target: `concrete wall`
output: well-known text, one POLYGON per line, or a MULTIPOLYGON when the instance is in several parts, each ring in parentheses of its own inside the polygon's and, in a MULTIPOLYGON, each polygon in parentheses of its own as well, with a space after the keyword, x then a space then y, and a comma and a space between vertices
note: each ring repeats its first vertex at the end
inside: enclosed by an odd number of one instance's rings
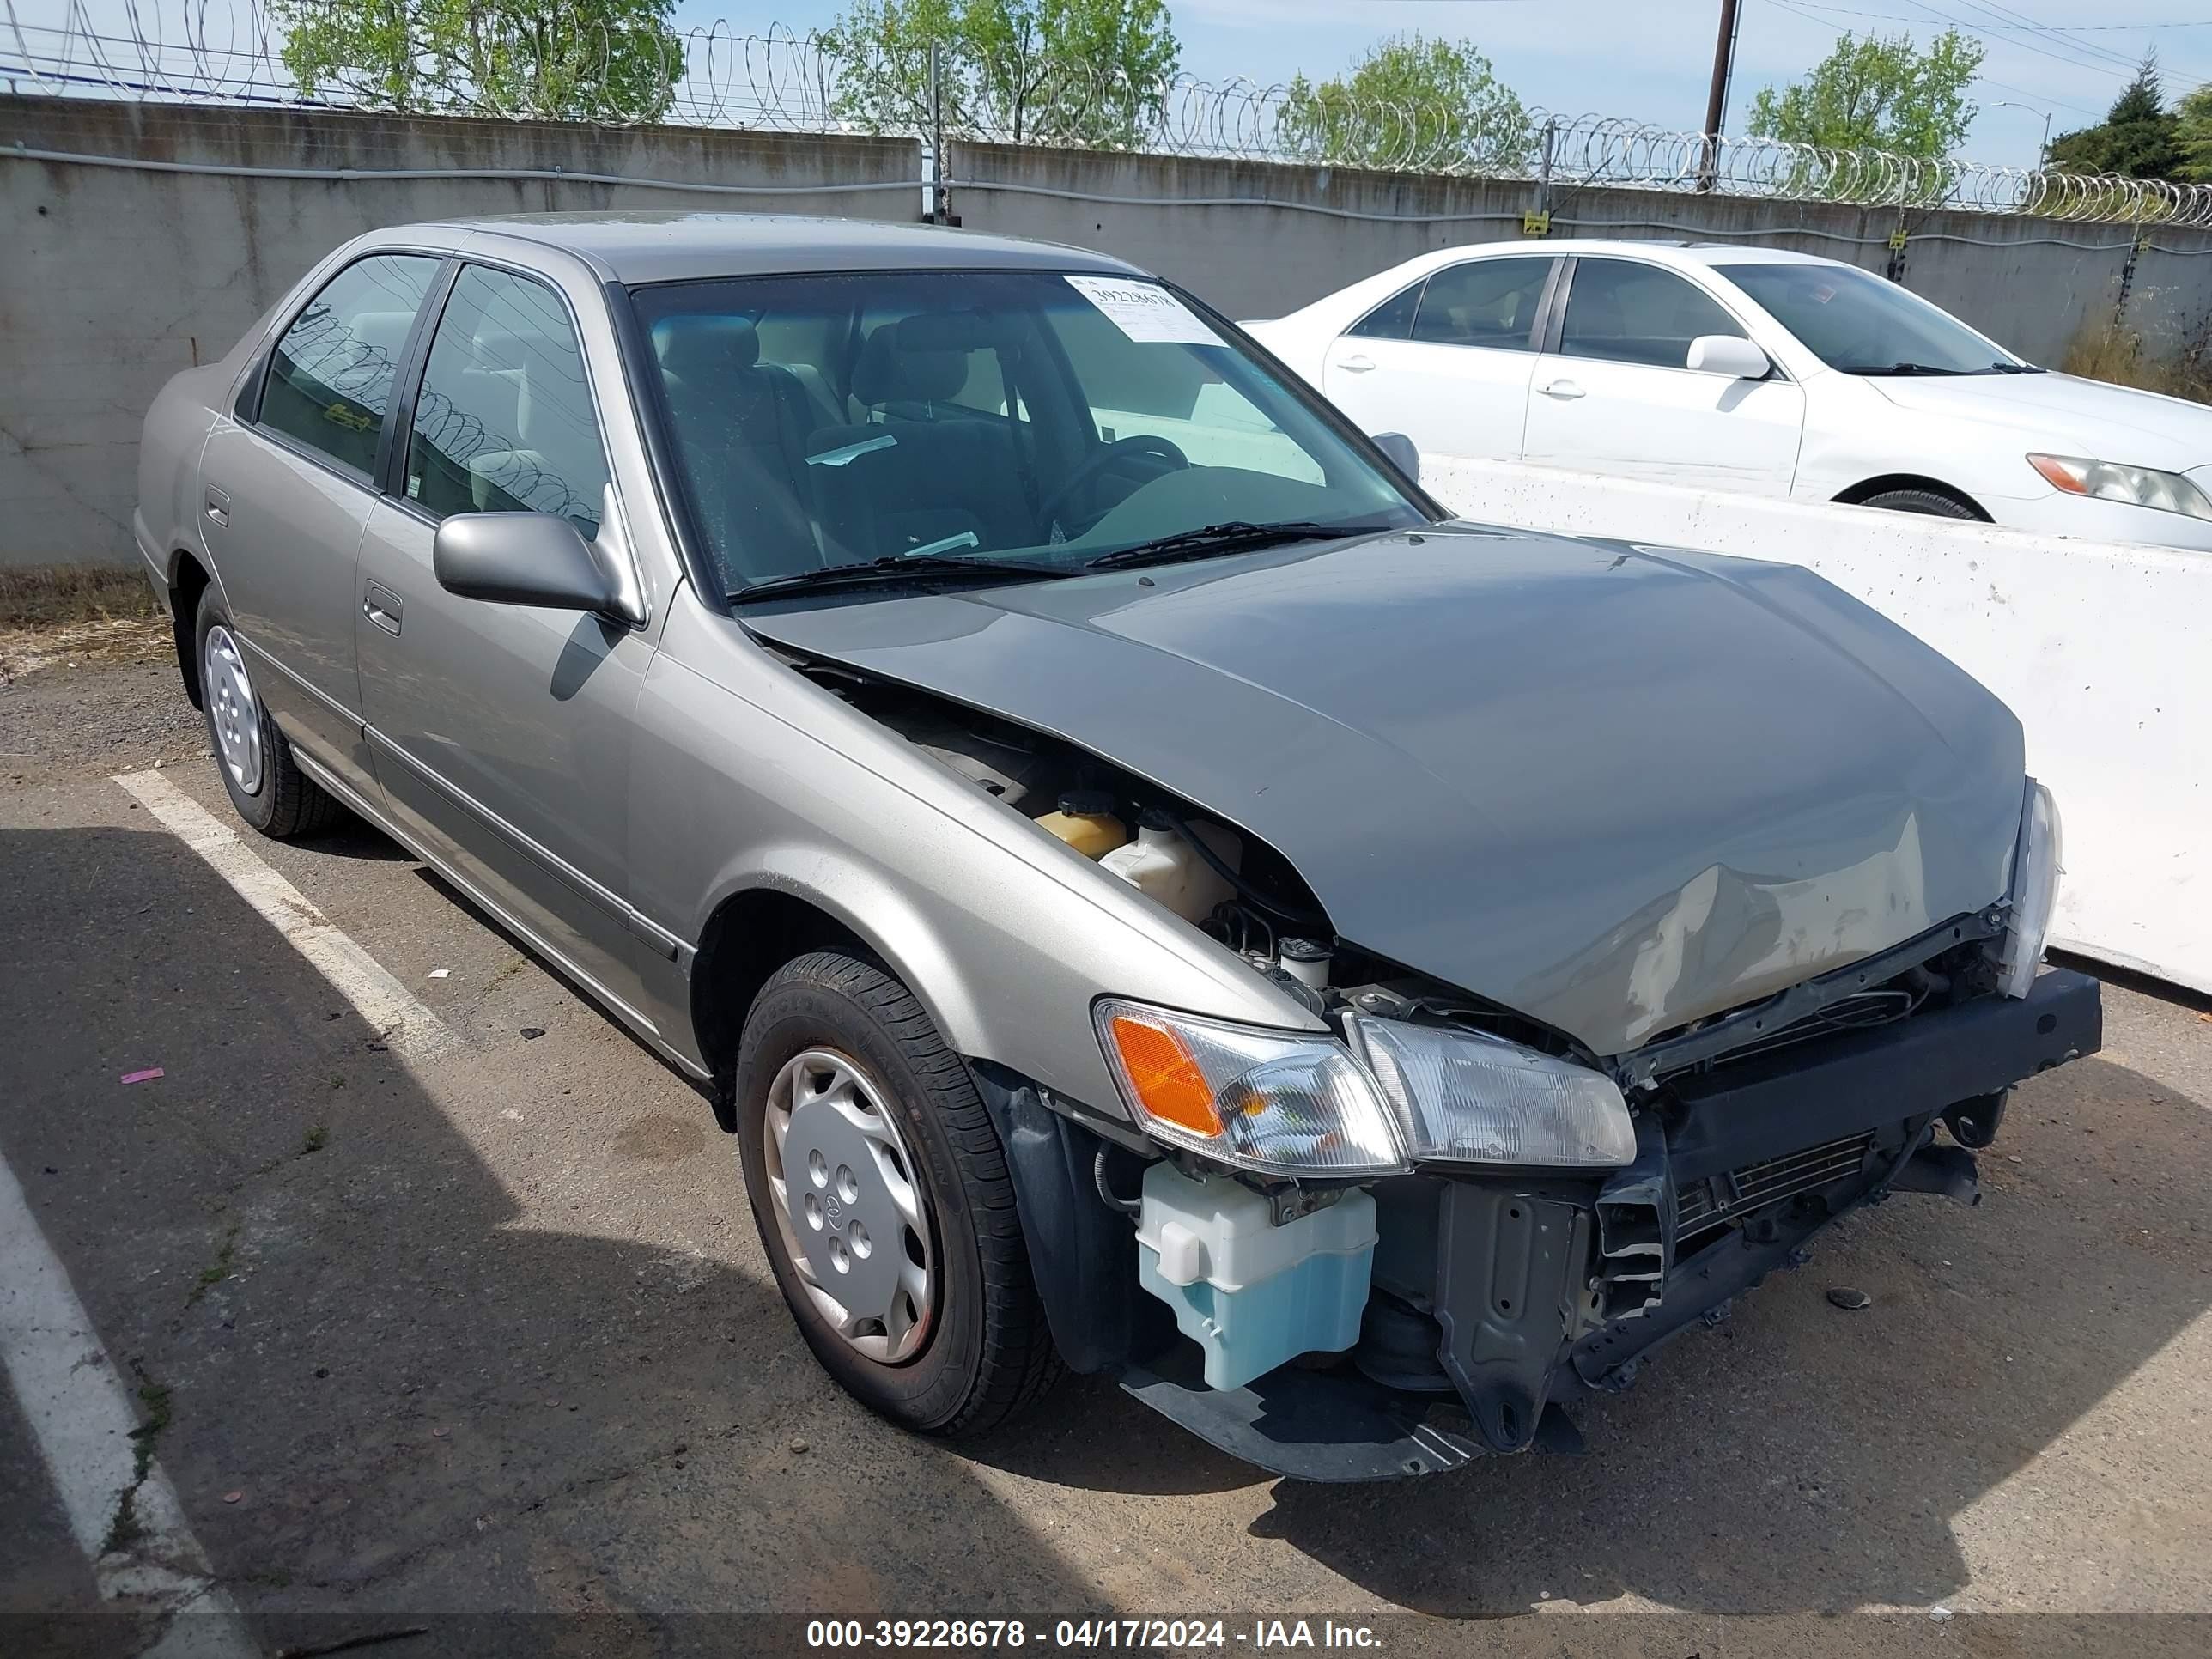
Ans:
MULTIPOLYGON (((951 148, 953 207, 965 225, 1097 247, 1162 272, 1237 317, 1275 317, 1389 264, 1438 247, 1522 238, 1523 213, 1539 205, 1536 185, 1285 165, 963 144, 951 148)), ((2085 321, 2112 317, 2132 237, 2128 228, 1954 211, 1934 212, 1611 188, 1558 188, 1550 196, 1552 235, 1739 241, 1790 247, 1887 272, 1893 231, 1906 229, 1903 283, 2034 362, 2057 362, 2085 321)), ((2212 308, 2212 232, 2159 231, 2138 264, 2128 319, 2156 349, 2212 308)))
MULTIPOLYGON (((343 239, 379 224, 485 212, 617 207, 776 210, 909 219, 919 210, 920 148, 911 140, 649 129, 0 97, 0 564, 126 560, 139 416, 174 369, 220 355, 313 260, 343 239), (35 158, 37 151, 113 159, 123 167, 35 158)), ((1290 166, 959 144, 949 155, 954 208, 966 225, 1103 248, 1175 277, 1236 316, 1273 316, 1420 251, 1520 235, 1534 185, 1290 166)), ((2130 239, 2125 228, 1941 212, 1907 215, 1903 280, 2034 360, 2056 362, 2084 322, 2112 316, 2130 239)), ((1559 189, 1551 197, 1553 234, 1775 242, 1887 270, 1897 210, 1612 189, 1559 189)), ((2131 283, 2128 319, 2155 353, 2176 350, 2212 316, 2212 232, 2156 232, 2131 283)))
POLYGON ((2198 716, 2212 693, 2212 556, 2179 550, 2045 538, 1979 524, 1857 507, 1796 502, 1492 461, 1424 455, 1422 483, 1444 504, 1478 520, 1755 557, 1808 567, 1936 647, 2005 700, 2025 726, 2028 771, 2052 788, 2063 817, 2063 869, 2053 942, 2099 961, 2142 970, 2202 992, 2212 992, 2212 892, 2198 877, 2208 794, 2212 794, 2212 730, 2198 716))
POLYGON ((139 422, 157 388, 175 370, 218 356, 316 260, 343 240, 380 225, 463 215, 598 208, 782 211, 912 219, 920 211, 919 146, 907 140, 798 137, 684 129, 603 130, 575 125, 179 106, 89 100, 0 98, 0 565, 129 561, 139 422), (21 149, 244 169, 298 168, 305 177, 170 172, 22 159, 21 149), (485 173, 555 173, 665 180, 675 189, 485 173), (428 172, 428 178, 319 177, 332 169, 428 172))

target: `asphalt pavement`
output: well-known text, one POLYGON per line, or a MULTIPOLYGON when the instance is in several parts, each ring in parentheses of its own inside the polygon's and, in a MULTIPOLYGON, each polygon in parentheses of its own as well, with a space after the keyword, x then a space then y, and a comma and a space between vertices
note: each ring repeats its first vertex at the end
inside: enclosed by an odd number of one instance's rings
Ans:
MULTIPOLYGON (((1814 1255, 1664 1354, 1629 1393, 1577 1409, 1587 1455, 1498 1460, 1407 1485, 1322 1488, 1277 1481, 1215 1453, 1097 1380, 1073 1380, 994 1440, 956 1449, 902 1435, 850 1404, 821 1376, 787 1320, 750 1224, 736 1156, 700 1097, 434 876, 367 829, 251 850, 442 1021, 456 1040, 429 1058, 398 1053, 284 934, 113 778, 149 769, 228 822, 227 803, 172 666, 155 662, 46 667, 0 690, 0 1153, 88 1320, 82 1364, 122 1390, 207 1571, 261 1652, 374 1635, 381 1654, 799 1650, 808 1619, 1224 1618, 1226 1649, 1265 1647, 1266 1620, 1348 1622, 1389 1650, 1651 1655, 2212 1651, 2211 1018, 2188 1000, 2108 986, 2106 1051, 2020 1089, 1976 1209, 1906 1196, 1844 1222, 1814 1255), (1872 1300, 1848 1312, 1826 1295, 1847 1286, 1872 1300)), ((118 1590, 131 1528, 103 1569, 71 1528, 69 1485, 21 1401, 0 1393, 0 1650, 125 1655, 181 1638, 160 1600, 118 1590)))

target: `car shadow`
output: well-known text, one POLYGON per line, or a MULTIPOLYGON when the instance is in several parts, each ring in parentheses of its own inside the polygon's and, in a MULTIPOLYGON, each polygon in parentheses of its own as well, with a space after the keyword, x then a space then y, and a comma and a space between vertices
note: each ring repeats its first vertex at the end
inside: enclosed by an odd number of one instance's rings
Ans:
POLYGON ((414 855, 381 830, 349 811, 342 811, 332 824, 305 843, 318 854, 369 862, 414 862, 414 855))
POLYGON ((817 1614, 859 1619, 1071 1610, 1094 1597, 1036 1527, 958 1455, 872 1419, 836 1391, 805 1351, 759 1254, 729 1144, 681 1079, 641 1089, 637 1066, 606 1066, 606 1032, 580 1021, 528 1047, 465 1048, 416 1068, 404 1061, 218 877, 171 836, 119 828, 2 831, 0 1029, 15 1034, 0 1097, 0 1146, 152 1426, 149 1440, 216 1570, 267 1647, 324 1643, 429 1620, 437 1652, 551 1652, 574 1636, 548 1616, 600 1614, 592 1652, 668 1651, 679 1638, 744 1644, 744 1626, 677 1632, 672 1614, 817 1614), (158 1065, 163 1076, 126 1085, 123 1075, 158 1065))

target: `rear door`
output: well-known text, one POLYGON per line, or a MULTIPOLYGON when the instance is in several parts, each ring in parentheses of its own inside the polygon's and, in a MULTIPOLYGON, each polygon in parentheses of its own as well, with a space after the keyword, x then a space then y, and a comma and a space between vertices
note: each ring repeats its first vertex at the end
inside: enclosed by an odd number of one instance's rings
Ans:
POLYGON ((201 462, 204 544, 247 655, 257 695, 289 735, 357 790, 374 790, 362 744, 360 701, 354 656, 355 570, 359 544, 373 501, 395 380, 423 299, 438 274, 441 258, 426 252, 372 253, 340 269, 281 327, 260 377, 211 434, 201 462))
POLYGON ((535 275, 468 262, 459 267, 428 340, 418 387, 396 431, 389 491, 374 506, 362 546, 355 613, 363 710, 386 809, 442 860, 475 896, 649 1031, 640 989, 638 926, 627 901, 632 714, 653 647, 645 631, 593 614, 455 597, 438 585, 432 561, 437 526, 450 516, 481 512, 542 512, 562 516, 627 564, 601 421, 627 416, 621 393, 599 400, 563 293, 535 275))
POLYGON ((1552 324, 1549 349, 1535 360, 1522 458, 1531 462, 1772 495, 1787 495, 1794 477, 1805 413, 1802 389, 1776 369, 1765 381, 1747 381, 1686 368, 1691 341, 1704 334, 1749 337, 1747 329, 1715 298, 1677 272, 1633 259, 1579 256, 1566 274, 1564 307, 1552 324))
POLYGON ((1558 261, 1551 256, 1516 254, 1472 259, 1441 268, 1370 312, 1331 346, 1324 358, 1323 391, 1364 431, 1405 433, 1424 452, 1491 459, 1518 459, 1547 290, 1558 261))

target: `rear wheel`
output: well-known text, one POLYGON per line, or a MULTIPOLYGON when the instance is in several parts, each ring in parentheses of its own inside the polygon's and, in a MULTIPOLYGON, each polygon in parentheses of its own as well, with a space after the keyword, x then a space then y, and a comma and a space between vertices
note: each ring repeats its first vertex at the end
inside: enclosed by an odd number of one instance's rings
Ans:
POLYGON ((1960 499, 1936 490, 1918 488, 1888 489, 1866 498, 1858 504, 1881 509, 1969 520, 1978 520, 1981 516, 1960 499))
POLYGON ((864 1405, 905 1427, 951 1437, 988 1431, 1042 1394, 1060 1371, 1032 1278, 1002 1147, 962 1059, 947 1048, 913 994, 872 960, 842 952, 812 952, 784 966, 762 992, 746 1019, 735 1077, 739 1149, 752 1214, 777 1281, 817 1361, 864 1405))
POLYGON ((235 811, 250 826, 275 839, 286 839, 313 834, 328 828, 340 815, 340 805, 298 769, 287 740, 258 698, 247 657, 215 587, 211 584, 202 592, 195 623, 204 713, 218 769, 235 811))

